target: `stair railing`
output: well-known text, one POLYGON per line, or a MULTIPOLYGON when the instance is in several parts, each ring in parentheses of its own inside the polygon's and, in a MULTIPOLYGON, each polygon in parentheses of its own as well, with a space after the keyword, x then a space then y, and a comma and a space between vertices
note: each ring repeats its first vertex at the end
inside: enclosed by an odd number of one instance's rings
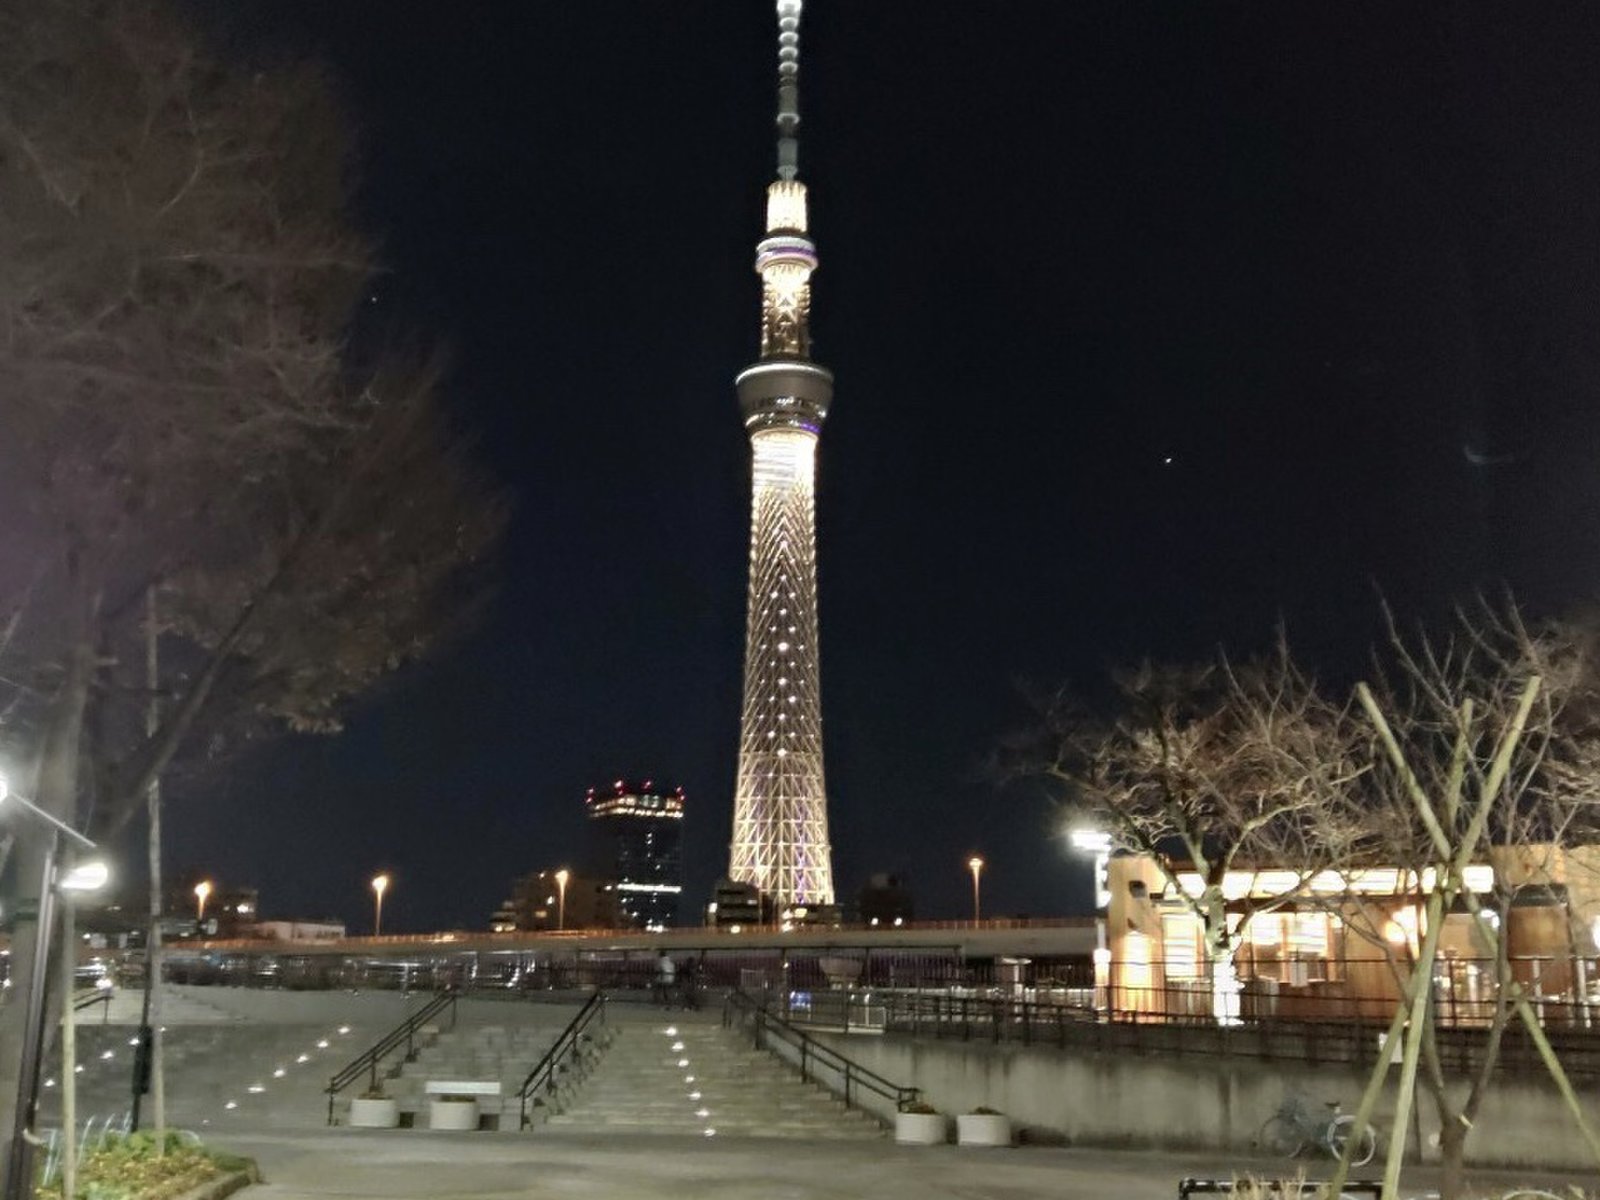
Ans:
POLYGON ((74 1011, 80 1013, 97 1004, 102 1004, 101 1020, 103 1025, 108 1022, 109 1007, 112 996, 110 989, 95 989, 92 993, 82 996, 76 997, 73 1004, 74 1011))
POLYGON ((530 1100, 541 1093, 548 1094, 555 1090, 558 1076, 568 1056, 576 1056, 582 1038, 592 1024, 605 1022, 605 997, 603 992, 596 991, 557 1037, 549 1049, 530 1072, 519 1089, 519 1129, 528 1129, 530 1100))
POLYGON ((328 1096, 328 1125, 333 1125, 336 1096, 364 1074, 369 1075, 369 1089, 377 1090, 380 1062, 404 1046, 404 1062, 414 1061, 417 1054, 415 1039, 420 1028, 448 1009, 451 1029, 455 1026, 458 990, 447 987, 344 1067, 334 1074, 325 1090, 328 1096))
POLYGON ((795 1057, 775 1054, 778 1059, 798 1068, 802 1080, 809 1082, 815 1079, 818 1067, 839 1077, 846 1108, 855 1108, 858 1095, 864 1090, 892 1102, 897 1112, 903 1111, 920 1100, 920 1089, 897 1084, 858 1063, 789 1022, 740 989, 729 992, 722 1011, 724 1027, 749 1024, 755 1048, 772 1050, 774 1042, 789 1047, 795 1057))

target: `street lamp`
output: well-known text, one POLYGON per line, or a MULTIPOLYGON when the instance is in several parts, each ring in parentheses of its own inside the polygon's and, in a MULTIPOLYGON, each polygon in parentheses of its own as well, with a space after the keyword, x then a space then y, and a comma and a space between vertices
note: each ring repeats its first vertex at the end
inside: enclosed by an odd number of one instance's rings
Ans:
POLYGON ((197 925, 203 924, 204 909, 208 899, 213 890, 213 884, 209 881, 201 881, 195 885, 193 891, 197 901, 197 925))
POLYGON ((1110 898, 1107 873, 1112 844, 1111 834, 1090 828, 1078 828, 1070 831, 1069 838, 1074 849, 1093 856, 1095 879, 1095 908, 1102 911, 1109 906, 1110 898))
MULTIPOLYGON (((73 895, 94 890, 105 884, 109 872, 103 861, 90 860, 64 871, 60 869, 61 843, 63 836, 80 849, 95 850, 96 844, 66 823, 21 796, 10 792, 5 780, 0 777, 0 806, 7 803, 21 808, 50 827, 51 832, 44 856, 36 919, 33 972, 29 982, 15 1114, 8 1153, 4 1192, 5 1200, 21 1200, 32 1191, 34 1133, 43 1050, 45 985, 49 956, 49 941, 58 897, 69 905, 73 895)), ((70 1009, 70 987, 65 1007, 70 1009)))
POLYGON ((985 863, 981 857, 975 855, 968 859, 967 865, 972 875, 973 895, 973 919, 975 926, 981 918, 981 898, 980 885, 981 873, 985 863))
POLYGON ((391 879, 387 873, 380 873, 371 880, 371 886, 375 896, 375 906, 374 937, 381 936, 381 923, 383 899, 391 879))
POLYGON ((570 873, 567 869, 563 868, 555 871, 555 878, 558 885, 558 930, 564 930, 564 917, 566 888, 570 873))
POLYGON ((1096 916, 1096 947, 1093 954, 1094 978, 1098 1007, 1109 1008, 1111 998, 1110 985, 1111 952, 1107 942, 1107 916, 1111 898, 1108 873, 1112 844, 1111 835, 1103 831, 1086 827, 1071 829, 1068 834, 1070 843, 1075 850, 1093 856, 1094 884, 1094 904, 1096 916))

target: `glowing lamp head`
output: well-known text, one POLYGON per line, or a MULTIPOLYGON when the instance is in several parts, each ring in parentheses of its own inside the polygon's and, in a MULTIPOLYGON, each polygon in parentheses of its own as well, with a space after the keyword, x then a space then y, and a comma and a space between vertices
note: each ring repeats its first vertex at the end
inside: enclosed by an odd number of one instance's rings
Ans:
POLYGON ((1077 828, 1070 831, 1069 836, 1072 846, 1079 851, 1098 854, 1108 853, 1111 848, 1111 836, 1103 831, 1090 828, 1077 828))
POLYGON ((975 875, 979 874, 985 865, 984 860, 980 857, 975 855, 968 859, 967 865, 970 871, 975 875))
POLYGON ((380 897, 385 893, 390 883, 390 876, 385 873, 380 873, 373 878, 371 882, 372 890, 380 897))
POLYGON ((565 887, 570 877, 570 871, 564 868, 556 871, 554 876, 560 887, 565 887))
POLYGON ((76 865, 61 878, 58 886, 62 891, 81 894, 96 892, 102 889, 109 880, 109 868, 103 860, 90 860, 76 865))

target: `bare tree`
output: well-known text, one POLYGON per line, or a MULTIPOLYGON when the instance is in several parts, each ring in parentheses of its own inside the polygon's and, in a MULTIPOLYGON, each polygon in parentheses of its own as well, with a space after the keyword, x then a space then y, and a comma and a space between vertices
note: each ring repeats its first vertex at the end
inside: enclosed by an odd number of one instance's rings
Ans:
MULTIPOLYGON (((34 5, 0 5, 0 391, 0 501, 8 534, 0 543, 0 613, 13 622, 0 688, 19 762, 32 762, 36 800, 53 815, 80 824, 90 794, 100 829, 120 828, 204 716, 336 729, 341 702, 421 651, 458 607, 463 575, 497 533, 501 511, 436 405, 438 374, 427 359, 364 364, 349 352, 354 316, 376 263, 346 215, 345 131, 325 81, 312 69, 256 73, 226 70, 165 6, 121 0, 50 0, 34 5), (163 675, 163 717, 148 731, 140 624, 151 593, 159 591, 167 640, 181 670, 163 675)), ((21 1004, 0 1009, 0 1130, 10 1130, 21 1004)), ((12 860, 13 890, 27 895, 43 849, 30 838, 12 860)), ((11 960, 19 995, 34 968, 21 927, 11 960)))
MULTIPOLYGON (((1389 1037, 1406 1034, 1385 1185, 1394 1193, 1418 1071, 1437 1111, 1445 1200, 1463 1195, 1466 1144, 1498 1064, 1503 1039, 1513 1021, 1522 1021, 1599 1159, 1600 1151, 1509 959, 1507 925, 1513 899, 1558 878, 1565 850, 1593 836, 1596 828, 1595 766, 1600 765, 1600 692, 1594 631, 1558 623, 1531 630, 1514 606, 1479 605, 1460 612, 1444 635, 1403 637, 1389 618, 1389 634, 1369 682, 1358 685, 1352 718, 1372 769, 1318 810, 1340 828, 1361 830, 1352 863, 1396 868, 1417 920, 1406 930, 1395 923, 1392 909, 1356 892, 1321 898, 1338 909, 1347 929, 1389 960, 1400 996, 1389 1037), (1461 907, 1472 914, 1474 942, 1485 949, 1492 975, 1492 999, 1480 1012, 1482 1037, 1465 1078, 1447 1070, 1439 1036, 1441 1016, 1434 981, 1447 914, 1461 907), (1468 876, 1469 868, 1489 863, 1496 869, 1490 890, 1468 876)), ((1358 1120, 1364 1121, 1387 1074, 1387 1055, 1371 1077, 1358 1120)))
POLYGON ((1040 726, 1017 748, 1016 771, 1054 781, 1068 817, 1105 832, 1117 850, 1148 856, 1162 873, 1169 895, 1185 904, 1201 924, 1211 976, 1213 1014, 1221 1023, 1238 1020, 1240 988, 1235 960, 1242 930, 1254 915, 1277 908, 1297 894, 1308 878, 1343 858, 1348 835, 1335 836, 1317 811, 1326 796, 1342 787, 1352 772, 1347 724, 1281 647, 1274 656, 1239 668, 1224 658, 1213 665, 1190 668, 1143 667, 1117 675, 1117 715, 1108 723, 1092 720, 1078 704, 1061 695, 1045 706, 1040 726), (1287 864, 1294 869, 1290 879, 1275 871, 1268 886, 1229 890, 1238 873, 1287 864))

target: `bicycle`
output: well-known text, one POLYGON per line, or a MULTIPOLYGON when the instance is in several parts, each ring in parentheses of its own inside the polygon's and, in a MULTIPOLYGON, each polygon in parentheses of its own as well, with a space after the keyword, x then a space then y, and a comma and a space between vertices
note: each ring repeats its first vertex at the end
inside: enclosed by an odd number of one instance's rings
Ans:
POLYGON ((1342 1113, 1339 1101, 1327 1102, 1327 1119, 1314 1115, 1301 1097, 1289 1096, 1263 1125, 1257 1135, 1256 1145, 1273 1153, 1288 1157, 1300 1156, 1308 1146, 1318 1147, 1334 1158, 1342 1157, 1353 1138, 1355 1143, 1349 1159, 1351 1166, 1363 1166, 1374 1157, 1377 1145, 1377 1132, 1369 1123, 1357 1133, 1355 1116, 1342 1113))

